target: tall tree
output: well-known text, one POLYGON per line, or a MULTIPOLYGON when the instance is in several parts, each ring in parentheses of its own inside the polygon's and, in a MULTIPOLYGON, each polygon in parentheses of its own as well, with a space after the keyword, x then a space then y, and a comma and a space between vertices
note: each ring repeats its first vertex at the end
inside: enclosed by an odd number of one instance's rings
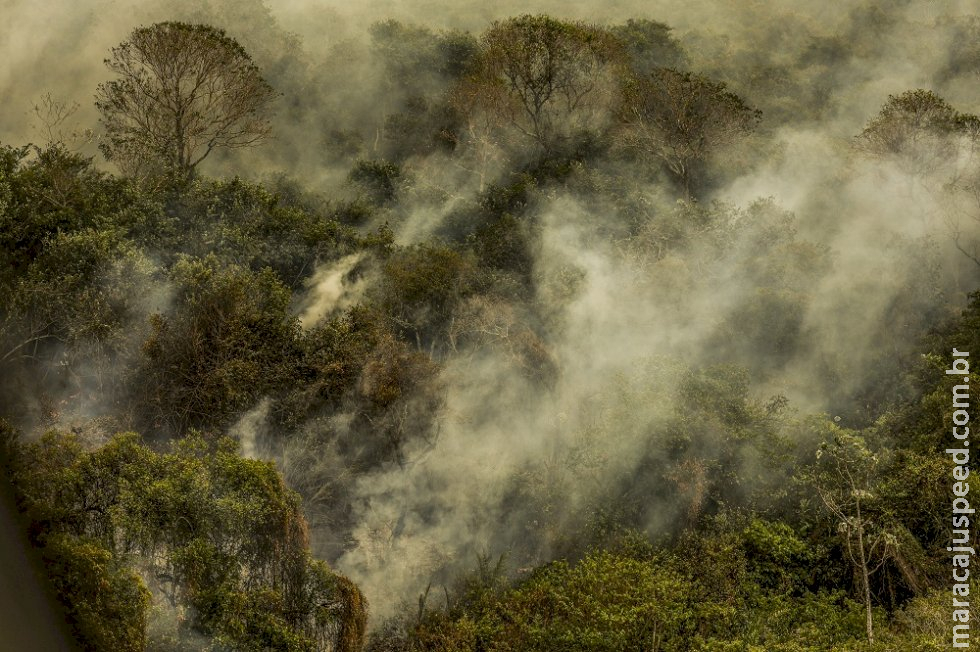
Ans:
POLYGON ((118 78, 99 85, 96 104, 108 135, 101 148, 107 159, 116 161, 129 170, 138 171, 149 161, 180 178, 190 178, 199 163, 217 148, 239 148, 254 145, 270 134, 268 111, 277 94, 262 77, 258 68, 239 43, 215 27, 175 22, 165 22, 135 29, 127 40, 114 49, 104 63, 118 78))
POLYGON ((954 163, 960 135, 975 129, 977 118, 959 113, 941 97, 932 91, 918 89, 890 96, 878 114, 870 120, 857 139, 857 145, 860 150, 877 158, 892 160, 906 173, 913 176, 922 176, 954 163))
POLYGON ((625 85, 623 102, 620 109, 623 126, 619 132, 619 144, 641 157, 661 161, 690 198, 695 196, 703 182, 704 166, 713 152, 736 142, 751 132, 761 117, 761 112, 750 107, 736 94, 728 91, 724 83, 716 82, 698 74, 682 72, 668 68, 659 68, 650 75, 629 80, 625 85))
POLYGON ((928 191, 945 210, 944 220, 956 248, 974 263, 980 267, 980 246, 973 223, 980 223, 980 119, 976 115, 961 113, 935 92, 917 89, 889 96, 879 113, 872 118, 855 140, 858 151, 878 161, 889 162, 917 183, 908 184, 911 194, 919 187, 928 191))
POLYGON ((623 59, 620 45, 606 30, 583 23, 562 22, 546 16, 526 15, 493 24, 481 39, 475 72, 464 84, 474 86, 475 94, 481 101, 477 107, 499 116, 502 122, 546 155, 555 153, 583 134, 602 126, 606 120, 614 93, 617 64, 623 59))

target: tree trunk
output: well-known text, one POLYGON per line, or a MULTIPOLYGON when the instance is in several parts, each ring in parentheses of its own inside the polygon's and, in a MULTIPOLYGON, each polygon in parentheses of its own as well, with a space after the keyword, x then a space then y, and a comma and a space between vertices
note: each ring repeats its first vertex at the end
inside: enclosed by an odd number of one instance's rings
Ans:
POLYGON ((860 510, 860 504, 857 503, 856 508, 859 545, 860 562, 863 584, 863 590, 866 613, 866 628, 868 640, 871 645, 874 641, 873 634, 872 607, 870 592, 870 587, 868 567, 866 558, 863 534, 863 522, 860 510))

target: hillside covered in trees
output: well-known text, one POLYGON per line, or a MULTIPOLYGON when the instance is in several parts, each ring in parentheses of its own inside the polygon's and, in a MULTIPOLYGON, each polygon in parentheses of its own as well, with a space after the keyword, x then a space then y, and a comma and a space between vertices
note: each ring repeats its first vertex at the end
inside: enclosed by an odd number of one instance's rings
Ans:
POLYGON ((0 129, 0 562, 0 648, 85 650, 738 652, 925 651, 949 649, 954 625, 972 623, 975 607, 954 608, 954 546, 976 547, 969 521, 952 521, 961 417, 955 403, 980 350, 980 7, 965 3, 714 3, 701 11, 676 3, 410 3, 350 8, 293 2, 87 2, 58 11, 12 0, 0 31, 1 89, 9 102, 0 129))

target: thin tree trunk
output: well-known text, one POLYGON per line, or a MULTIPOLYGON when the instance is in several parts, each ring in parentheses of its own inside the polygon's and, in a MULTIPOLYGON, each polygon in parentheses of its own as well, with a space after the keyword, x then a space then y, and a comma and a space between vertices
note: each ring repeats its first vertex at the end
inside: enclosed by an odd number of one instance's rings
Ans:
POLYGON ((856 507, 860 560, 863 584, 863 589, 866 612, 866 630, 869 643, 873 644, 874 640, 873 635, 872 607, 871 602, 869 575, 865 551, 863 536, 863 522, 860 510, 860 505, 858 502, 856 507))

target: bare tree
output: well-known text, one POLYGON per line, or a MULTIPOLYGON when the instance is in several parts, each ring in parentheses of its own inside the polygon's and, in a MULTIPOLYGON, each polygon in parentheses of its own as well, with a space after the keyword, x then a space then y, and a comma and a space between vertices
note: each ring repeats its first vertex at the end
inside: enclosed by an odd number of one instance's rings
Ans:
POLYGON ((79 108, 79 103, 57 97, 49 93, 45 93, 33 106, 33 114, 36 121, 33 125, 33 129, 40 135, 46 146, 59 144, 71 150, 75 150, 94 141, 94 132, 89 129, 82 130, 75 125, 73 119, 79 108))
POLYGON ((736 142, 751 132, 761 117, 761 112, 746 105, 739 96, 727 90, 724 83, 714 82, 701 75, 661 67, 648 76, 631 79, 625 85, 620 113, 622 123, 617 139, 621 147, 645 158, 661 161, 690 198, 694 196, 702 179, 702 170, 712 152, 736 142))
POLYGON ((105 63, 118 78, 99 85, 96 104, 107 133, 101 148, 106 158, 137 169, 148 160, 181 179, 192 176, 197 165, 216 148, 239 148, 254 145, 269 134, 268 108, 277 95, 261 76, 258 68, 240 45, 220 29, 204 25, 164 22, 134 30, 127 41, 114 48, 105 63))

